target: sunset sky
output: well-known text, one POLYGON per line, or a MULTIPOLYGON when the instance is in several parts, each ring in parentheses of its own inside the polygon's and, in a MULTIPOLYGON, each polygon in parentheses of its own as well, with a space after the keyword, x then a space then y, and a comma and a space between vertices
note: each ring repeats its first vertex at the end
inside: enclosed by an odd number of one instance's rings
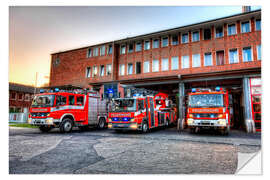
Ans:
MULTIPOLYGON (((177 6, 170 7, 164 6, 149 7, 144 6, 140 7, 105 7, 97 7, 93 6, 83 7, 36 7, 34 6, 30 7, 17 6, 9 8, 9 81, 25 84, 35 85, 36 74, 38 71, 38 86, 49 80, 43 76, 49 76, 50 68, 50 54, 52 53, 108 41, 115 40, 138 35, 181 26, 240 13, 241 14, 242 6, 189 6, 191 7, 177 6)), ((258 9, 261 7, 254 6, 252 10, 258 9)))

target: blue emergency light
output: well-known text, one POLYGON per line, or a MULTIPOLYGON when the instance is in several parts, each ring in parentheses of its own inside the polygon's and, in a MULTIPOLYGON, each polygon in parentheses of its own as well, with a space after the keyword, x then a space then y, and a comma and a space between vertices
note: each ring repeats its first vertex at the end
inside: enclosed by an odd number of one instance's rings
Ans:
POLYGON ((113 93, 113 90, 112 89, 108 89, 108 93, 113 93))
POLYGON ((122 118, 122 121, 128 121, 128 119, 129 118, 126 117, 122 118))
POLYGON ((219 92, 221 89, 218 85, 216 88, 216 92, 217 90, 219 92))
POLYGON ((44 89, 40 89, 40 93, 44 93, 44 89))
POLYGON ((212 115, 211 113, 210 118, 214 118, 215 117, 213 113, 212 115))
POLYGON ((59 92, 59 88, 55 88, 55 92, 59 92))
POLYGON ((196 88, 192 88, 192 92, 195 93, 196 92, 196 88))

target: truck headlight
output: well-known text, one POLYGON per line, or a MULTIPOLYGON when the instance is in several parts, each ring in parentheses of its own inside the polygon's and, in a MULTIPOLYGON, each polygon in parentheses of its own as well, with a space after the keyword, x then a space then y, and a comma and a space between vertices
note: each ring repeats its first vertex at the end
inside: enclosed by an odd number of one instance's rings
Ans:
POLYGON ((110 124, 112 123, 108 124, 108 128, 112 128, 112 124, 110 124))
POLYGON ((189 126, 190 125, 194 123, 194 121, 192 118, 188 118, 187 122, 189 126))
POLYGON ((135 118, 131 118, 130 121, 130 122, 134 122, 135 120, 135 118))
POLYGON ((130 125, 130 128, 135 129, 137 129, 137 124, 134 124, 130 125))
POLYGON ((46 121, 47 124, 53 124, 53 118, 47 118, 46 121))
POLYGON ((219 124, 223 126, 226 126, 226 119, 219 119, 218 121, 218 125, 219 124))
POLYGON ((28 118, 28 124, 31 124, 32 122, 32 118, 28 118))

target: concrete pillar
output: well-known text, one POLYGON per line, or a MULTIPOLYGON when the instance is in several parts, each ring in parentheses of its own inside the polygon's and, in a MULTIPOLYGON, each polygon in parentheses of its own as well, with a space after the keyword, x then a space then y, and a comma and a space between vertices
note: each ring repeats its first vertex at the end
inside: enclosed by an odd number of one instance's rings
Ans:
POLYGON ((180 82, 179 85, 179 112, 178 127, 177 125, 178 129, 178 130, 182 130, 184 128, 185 112, 184 97, 185 99, 185 87, 183 82, 180 82))
POLYGON ((243 89, 244 105, 244 118, 246 127, 246 131, 249 133, 254 133, 256 132, 255 128, 255 124, 252 117, 252 111, 251 102, 250 85, 250 81, 248 77, 244 77, 243 80, 243 89))

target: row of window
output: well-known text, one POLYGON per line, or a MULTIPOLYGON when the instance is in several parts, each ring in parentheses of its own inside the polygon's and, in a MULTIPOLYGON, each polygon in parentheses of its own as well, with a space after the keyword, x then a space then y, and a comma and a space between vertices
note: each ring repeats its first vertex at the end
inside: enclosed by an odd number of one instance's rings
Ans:
MULTIPOLYGON (((241 33, 244 33, 251 32, 251 25, 250 21, 243 21, 245 22, 241 22, 241 33)), ((229 24, 227 29, 229 30, 227 32, 228 36, 229 36, 237 34, 237 30, 235 22, 234 24, 229 24)), ((224 36, 224 31, 223 26, 217 26, 215 29, 215 38, 220 38, 224 36)), ((199 30, 195 30, 197 31, 193 31, 191 37, 191 41, 194 42, 200 41, 200 34, 199 30)), ((205 28, 203 32, 203 39, 206 40, 210 40, 211 38, 211 28, 205 28)), ((186 33, 182 33, 181 36, 181 43, 184 44, 189 42, 189 36, 188 32, 186 33)), ((167 47, 169 44, 169 39, 167 36, 161 38, 161 47, 167 47)), ((152 40, 152 49, 159 48, 160 45, 159 38, 157 38, 152 40)), ((171 44, 173 45, 177 45, 179 44, 178 39, 178 35, 172 35, 171 40, 171 44)), ((142 42, 136 42, 135 45, 135 52, 138 52, 142 50, 142 42)), ((262 20, 259 19, 255 20, 256 31, 261 30, 261 21, 262 20)), ((134 52, 134 44, 132 43, 127 45, 127 52, 130 53, 134 52)), ((150 40, 145 40, 144 43, 144 50, 149 50, 150 48, 150 40)), ((120 50, 120 54, 125 54, 126 52, 126 45, 121 45, 120 50)))
MULTIPOLYGON (((98 75, 98 66, 94 66, 91 68, 92 67, 87 67, 86 70, 86 78, 95 77, 98 75)), ((99 68, 99 76, 104 76, 105 74, 105 65, 100 65, 99 68)), ((106 76, 112 75, 111 74, 111 69, 112 71, 111 67, 112 68, 111 64, 107 64, 106 67, 106 76)))
MULTIPOLYGON (((241 50, 243 51, 242 52, 243 62, 249 62, 253 60, 252 55, 252 48, 250 47, 246 47, 241 50)), ((229 63, 231 64, 238 63, 239 61, 239 56, 238 49, 230 49, 229 52, 229 63)), ((224 65, 225 63, 225 55, 224 51, 217 51, 216 54, 216 65, 224 65)), ((204 53, 204 66, 213 66, 213 61, 212 54, 213 53, 209 52, 208 53, 204 53)), ((199 54, 193 54, 192 57, 192 67, 201 67, 201 55, 199 54)), ((181 57, 181 69, 190 68, 190 63, 189 58, 191 58, 187 55, 181 57)), ((175 70, 179 69, 179 58, 180 57, 176 56, 171 58, 171 70, 175 70)), ((161 71, 168 71, 169 69, 169 59, 164 57, 161 61, 161 71)), ((160 61, 156 59, 157 60, 152 60, 152 72, 156 72, 160 71, 159 69, 159 65, 160 61)), ((143 64, 143 72, 145 73, 149 73, 150 71, 150 61, 144 61, 143 64)), ((133 64, 128 62, 127 67, 127 75, 129 75, 133 74, 133 64)), ((120 76, 125 75, 125 64, 120 64, 119 67, 119 74, 120 76)), ((257 45, 257 59, 261 61, 261 45, 257 45)), ((135 73, 138 74, 140 73, 140 66, 141 64, 137 62, 135 68, 135 73)))
POLYGON ((24 101, 22 100, 26 101, 30 101, 31 96, 29 95, 31 94, 25 94, 21 93, 11 92, 10 95, 10 99, 13 100, 24 101))
MULTIPOLYGON (((106 48, 107 46, 107 55, 112 54, 113 49, 112 45, 101 45, 103 46, 88 49, 87 57, 90 58, 88 57, 104 56, 105 54, 106 48)), ((142 51, 142 42, 140 41, 135 43, 131 43, 127 45, 124 44, 120 46, 120 54, 124 54, 129 53, 138 52, 142 51)), ((251 21, 247 20, 249 21, 245 21, 241 22, 241 33, 246 33, 251 32, 251 21)), ((236 23, 231 23, 233 24, 228 24, 227 29, 227 35, 229 36, 238 34, 237 30, 236 23)), ((224 36, 224 29, 222 25, 220 26, 215 27, 214 31, 215 38, 220 38, 224 36)), ((200 41, 200 34, 199 30, 196 30, 191 32, 191 41, 194 42, 200 41)), ((206 40, 210 40, 212 36, 211 28, 205 28, 203 31, 203 39, 206 40)), ((181 43, 184 44, 189 42, 189 33, 187 32, 185 33, 181 33, 181 43)), ((169 40, 168 36, 161 38, 161 43, 161 47, 165 47, 169 46, 169 40)), ((152 40, 152 49, 159 48, 160 46, 160 39, 158 38, 152 40)), ((174 45, 178 45, 179 43, 179 39, 177 34, 171 36, 171 44, 174 45)), ((261 30, 261 19, 256 19, 255 22, 255 30, 257 31, 261 30)), ((150 48, 150 40, 145 40, 143 41, 144 45, 144 50, 149 50, 150 48)))

